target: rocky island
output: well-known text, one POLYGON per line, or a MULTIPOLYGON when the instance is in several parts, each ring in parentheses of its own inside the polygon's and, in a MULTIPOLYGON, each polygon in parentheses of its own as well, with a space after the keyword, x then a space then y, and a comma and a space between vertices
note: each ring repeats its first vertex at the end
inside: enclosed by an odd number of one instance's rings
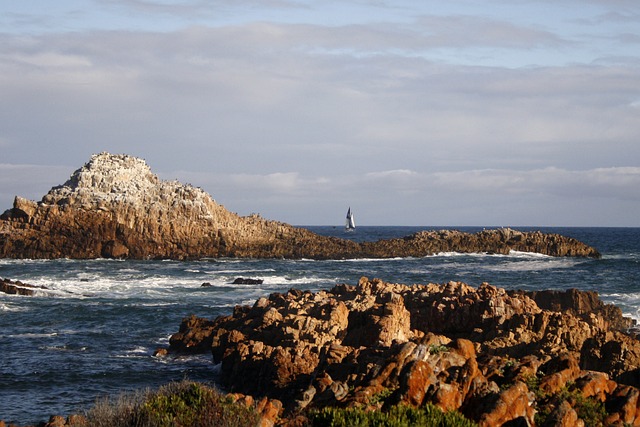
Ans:
POLYGON ((208 257, 338 259, 370 257, 375 258, 421 256, 450 251, 465 252, 485 252, 505 254, 513 250, 559 256, 600 257, 597 250, 572 238, 537 232, 522 232, 510 229, 487 230, 474 234, 450 230, 420 232, 405 238, 358 243, 345 239, 317 235, 308 230, 254 215, 242 217, 227 210, 202 189, 174 181, 160 180, 143 160, 132 156, 101 153, 95 155, 81 168, 75 171, 67 182, 53 188, 38 202, 16 196, 13 207, 0 215, 0 258, 22 258, 45 259, 63 258, 82 259, 105 258, 156 259, 190 259, 208 257))

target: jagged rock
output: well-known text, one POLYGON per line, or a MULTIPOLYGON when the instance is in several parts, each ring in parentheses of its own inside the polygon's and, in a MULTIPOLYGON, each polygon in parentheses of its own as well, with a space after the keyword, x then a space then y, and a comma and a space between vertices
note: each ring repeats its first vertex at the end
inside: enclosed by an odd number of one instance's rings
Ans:
POLYGON ((549 394, 556 394, 569 383, 575 381, 581 374, 578 360, 571 353, 564 353, 552 359, 540 367, 540 371, 547 374, 540 380, 539 389, 543 392, 549 394))
POLYGON ((212 335, 214 326, 214 322, 194 316, 182 321, 179 332, 170 337, 170 342, 171 348, 177 351, 185 353, 200 353, 210 351, 212 340, 212 335))
POLYGON ((231 283, 234 284, 262 284, 264 280, 260 279, 244 278, 238 277, 240 278, 233 279, 235 280, 231 283))
POLYGON ((534 418, 534 410, 530 402, 531 398, 527 386, 523 383, 518 381, 508 388, 497 394, 494 399, 485 399, 484 401, 487 405, 483 410, 478 422, 480 427, 486 427, 501 426, 518 419, 522 419, 523 423, 515 425, 535 425, 534 418))
MULTIPOLYGON (((631 323, 622 319, 622 314, 608 308, 590 293, 571 291, 569 301, 592 301, 588 307, 599 309, 584 319, 584 303, 550 304, 544 310, 525 292, 508 292, 485 283, 477 288, 458 282, 409 286, 362 278, 356 286, 343 284, 316 293, 291 290, 285 294, 275 293, 257 300, 253 306, 237 306, 232 314, 205 323, 201 332, 196 318, 185 319, 179 333, 171 337, 171 352, 185 348, 210 349, 215 363, 221 363, 220 381, 230 391, 269 397, 286 403, 287 413, 323 406, 357 406, 373 409, 400 403, 417 406, 433 403, 446 410, 457 410, 483 425, 533 425, 536 408, 548 414, 544 425, 564 425, 581 422, 579 412, 574 411, 575 396, 603 403, 609 411, 609 418, 632 424, 640 422, 638 382, 623 386, 618 381, 636 372, 638 365, 633 357, 628 365, 610 351, 624 348, 625 354, 640 354, 640 344, 637 339, 611 328, 613 324, 626 327, 631 323), (599 364, 605 367, 615 365, 618 370, 601 372, 595 369, 599 364), (194 336, 202 340, 202 346, 194 341, 194 336)), ((562 300, 567 295, 554 294, 562 300)))
POLYGON ((163 181, 153 174, 144 160, 130 156, 102 153, 92 156, 89 162, 74 172, 66 183, 53 188, 38 203, 16 196, 13 207, 0 215, 0 258, 127 258, 138 259, 155 258, 178 259, 212 257, 293 258, 331 259, 369 257, 424 256, 445 251, 507 253, 512 250, 534 252, 557 256, 577 256, 600 257, 597 250, 571 238, 537 232, 522 232, 510 229, 487 230, 474 234, 450 230, 420 232, 404 238, 362 243, 331 237, 320 236, 307 230, 279 222, 266 220, 257 215, 241 217, 225 209, 201 189, 174 181, 163 181))
POLYGON ((609 413, 607 425, 615 425, 621 423, 624 425, 631 425, 635 421, 637 422, 640 417, 640 406, 639 404, 640 392, 637 388, 629 386, 619 385, 608 399, 606 408, 608 413, 609 413))
POLYGON ((571 405, 565 400, 553 410, 545 424, 542 425, 545 427, 584 427, 585 425, 583 420, 579 419, 578 415, 571 405))
POLYGON ((282 411, 282 402, 274 399, 269 399, 265 397, 257 401, 254 400, 252 396, 238 393, 229 393, 227 396, 231 401, 244 406, 255 409, 259 416, 257 427, 271 427, 275 426, 280 414, 282 411))
POLYGON ((580 291, 576 289, 568 289, 564 291, 553 290, 533 291, 510 291, 510 295, 518 293, 526 295, 533 299, 540 308, 551 311, 564 312, 574 315, 592 324, 597 319, 607 323, 598 326, 604 329, 609 329, 620 330, 630 328, 632 325, 631 320, 622 316, 622 312, 619 307, 609 304, 605 304, 600 300, 596 291, 580 291))
POLYGON ((168 355, 168 350, 165 348, 159 348, 154 351, 153 356, 159 358, 164 357, 168 355))
POLYGON ((38 293, 38 290, 50 290, 44 286, 37 286, 24 283, 18 281, 14 281, 7 279, 0 279, 0 292, 8 294, 15 295, 32 296, 38 293))

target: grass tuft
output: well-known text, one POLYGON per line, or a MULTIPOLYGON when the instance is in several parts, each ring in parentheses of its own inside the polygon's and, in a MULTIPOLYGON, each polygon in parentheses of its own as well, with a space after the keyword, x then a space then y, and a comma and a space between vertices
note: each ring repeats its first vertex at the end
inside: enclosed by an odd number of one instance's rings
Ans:
POLYGON ((402 405, 394 406, 388 411, 367 411, 357 408, 325 408, 310 412, 309 417, 312 427, 368 427, 372 426, 379 427, 472 427, 477 425, 457 412, 444 412, 434 405, 429 404, 419 408, 414 408, 402 405))

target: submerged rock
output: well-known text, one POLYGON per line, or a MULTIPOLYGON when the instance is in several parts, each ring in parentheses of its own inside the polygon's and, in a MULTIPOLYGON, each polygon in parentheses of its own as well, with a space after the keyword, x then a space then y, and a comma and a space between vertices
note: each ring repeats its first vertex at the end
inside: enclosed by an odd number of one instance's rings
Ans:
POLYGON ((231 283, 234 284, 263 284, 263 279, 259 279, 247 278, 238 277, 231 283))
POLYGON ((635 323, 597 298, 597 294, 575 290, 547 293, 508 292, 485 283, 477 288, 458 282, 407 286, 362 278, 357 285, 339 285, 327 291, 307 292, 292 290, 260 298, 251 306, 237 306, 231 315, 219 317, 212 321, 191 317, 181 324, 180 332, 171 337, 171 352, 180 352, 185 348, 211 351, 214 363, 220 363, 220 381, 228 391, 280 399, 291 414, 307 408, 330 406, 355 406, 376 409, 401 403, 416 406, 432 403, 446 410, 458 410, 485 427, 510 423, 534 426, 536 416, 550 422, 555 419, 572 420, 587 416, 580 406, 587 403, 607 409, 608 418, 640 424, 637 373, 640 368, 640 342, 624 332, 635 323))
POLYGON ((20 281, 13 281, 9 279, 0 279, 0 292, 7 294, 16 295, 31 296, 36 295, 39 291, 46 290, 50 290, 44 286, 37 286, 29 284, 24 283, 20 281))
POLYGON ((334 259, 372 257, 424 256, 445 251, 507 253, 512 250, 534 252, 555 256, 600 257, 597 250, 572 238, 537 232, 522 232, 510 229, 486 230, 474 235, 452 230, 426 231, 402 238, 360 244, 349 240, 317 235, 308 230, 279 222, 266 220, 257 215, 242 217, 227 210, 202 189, 174 181, 163 181, 153 174, 144 160, 132 156, 101 153, 92 156, 89 162, 74 172, 67 182, 51 189, 38 203, 16 196, 13 207, 0 215, 0 258, 88 258, 177 259, 215 257, 290 258, 334 259))

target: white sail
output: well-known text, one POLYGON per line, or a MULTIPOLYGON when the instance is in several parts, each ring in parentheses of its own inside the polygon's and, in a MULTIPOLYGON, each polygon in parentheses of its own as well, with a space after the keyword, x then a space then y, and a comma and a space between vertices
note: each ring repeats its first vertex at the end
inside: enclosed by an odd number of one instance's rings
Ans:
POLYGON ((353 213, 351 211, 350 206, 347 212, 345 230, 350 231, 356 230, 355 229, 355 221, 353 213))

